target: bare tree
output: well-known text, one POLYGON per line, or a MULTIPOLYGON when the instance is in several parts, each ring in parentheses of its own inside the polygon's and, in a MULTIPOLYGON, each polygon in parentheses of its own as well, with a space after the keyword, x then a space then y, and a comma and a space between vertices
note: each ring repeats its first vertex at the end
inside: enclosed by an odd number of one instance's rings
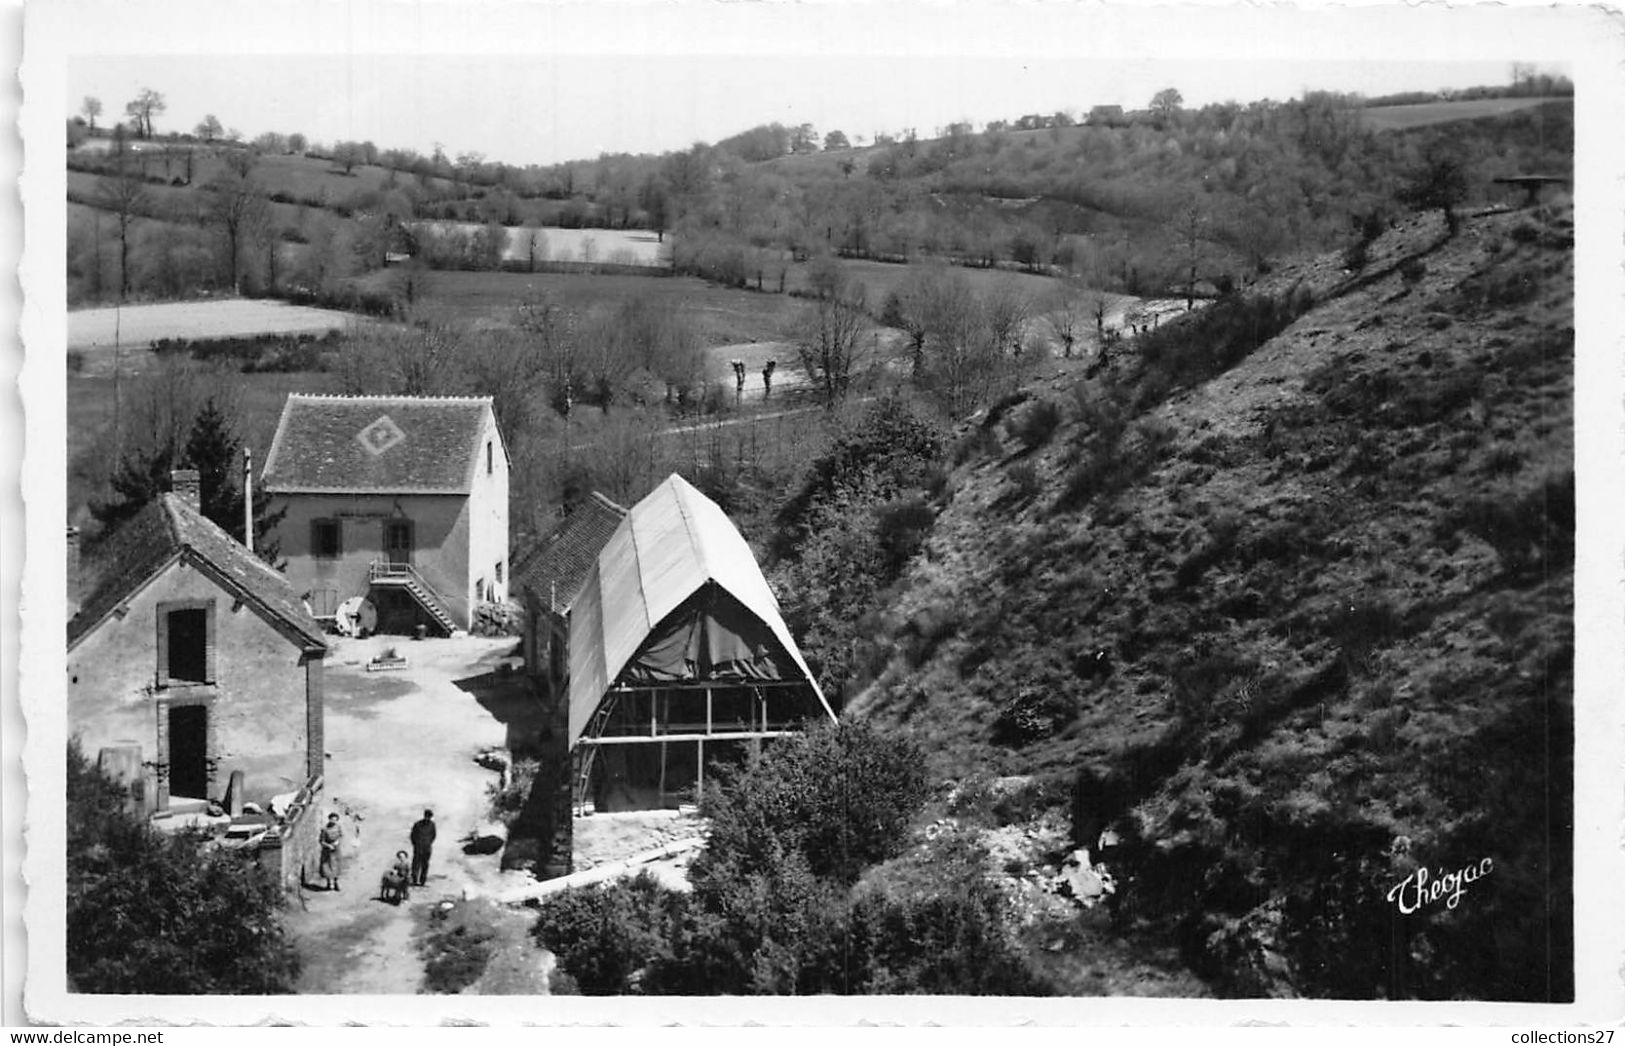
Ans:
POLYGON ((139 136, 150 139, 153 135, 153 118, 155 114, 161 114, 167 110, 167 103, 161 93, 149 88, 143 87, 135 98, 126 105, 125 113, 135 121, 135 127, 139 136))
POLYGON ((1063 286, 1051 300, 1043 314, 1043 319, 1055 339, 1062 344, 1064 358, 1072 358, 1076 344, 1082 337, 1089 320, 1089 301, 1079 288, 1069 284, 1063 286))
POLYGON ((544 294, 536 293, 527 298, 514 312, 514 323, 525 339, 525 357, 519 373, 529 379, 544 378, 551 387, 554 406, 568 423, 577 394, 576 317, 544 294))
POLYGON ((93 96, 84 96, 80 111, 85 118, 91 131, 95 130, 97 117, 103 112, 103 106, 101 100, 93 96))
POLYGON ((917 378, 923 375, 926 365, 926 342, 934 320, 952 286, 946 265, 934 262, 909 266, 909 271, 894 293, 889 297, 884 311, 883 322, 904 332, 909 339, 912 374, 917 378))
POLYGON ((207 143, 211 143, 224 134, 224 128, 218 117, 211 113, 206 115, 204 119, 197 124, 194 130, 195 134, 207 143))
POLYGON ((929 319, 927 380, 938 389, 953 416, 961 417, 982 398, 997 367, 1000 346, 990 333, 981 304, 962 275, 952 274, 945 281, 945 286, 929 319))
POLYGON ((116 221, 119 241, 119 297, 121 301, 127 296, 129 287, 129 248, 134 221, 150 203, 150 197, 138 170, 132 170, 127 158, 121 153, 118 171, 113 176, 100 179, 97 190, 97 201, 99 207, 112 213, 116 221))
POLYGON ((1007 280, 990 287, 983 296, 981 306, 984 320, 995 353, 1001 355, 1020 356, 1022 336, 1031 307, 1029 299, 1007 280))
POLYGON ((1176 227, 1187 268, 1186 291, 1187 311, 1194 307, 1194 292, 1199 262, 1202 237, 1208 224, 1208 220, 1199 202, 1193 199, 1179 214, 1176 227))
POLYGON ((253 171, 255 155, 246 151, 229 153, 226 165, 206 186, 212 192, 207 207, 208 219, 218 230, 223 238, 227 269, 232 289, 240 293, 241 263, 244 249, 269 221, 269 202, 258 184, 253 171))
POLYGON ((393 353, 393 370, 399 392, 408 396, 438 395, 445 392, 444 383, 459 357, 460 331, 445 322, 432 322, 399 335, 393 353))
POLYGON ((825 401, 826 409, 833 409, 849 391, 863 336, 867 332, 866 291, 863 284, 851 278, 832 258, 825 264, 815 263, 812 279, 815 299, 796 319, 792 334, 802 368, 825 401))

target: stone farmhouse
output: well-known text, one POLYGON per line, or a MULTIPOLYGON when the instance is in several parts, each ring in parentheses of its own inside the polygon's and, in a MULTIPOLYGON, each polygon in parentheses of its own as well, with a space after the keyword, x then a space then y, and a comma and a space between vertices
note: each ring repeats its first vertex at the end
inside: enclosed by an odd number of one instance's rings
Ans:
POLYGON ((67 721, 86 756, 128 787, 132 808, 159 818, 203 813, 212 803, 235 815, 254 802, 268 817, 275 802, 285 873, 298 866, 297 839, 315 834, 300 813, 312 808, 323 778, 323 667, 328 648, 322 631, 284 578, 198 511, 198 473, 188 469, 174 473, 175 492, 159 496, 110 536, 99 557, 100 575, 86 590, 67 628, 67 721))
POLYGON ((603 499, 578 512, 549 547, 560 550, 553 563, 572 564, 594 550, 579 583, 572 583, 577 567, 528 573, 527 670, 547 713, 539 773, 528 811, 536 816, 530 828, 541 842, 540 871, 546 878, 570 872, 571 812, 671 808, 693 801, 710 764, 741 759, 765 742, 801 730, 810 721, 836 718, 801 655, 750 548, 721 508, 675 473, 608 527, 617 507, 603 499))
POLYGON ((470 629, 479 604, 505 602, 508 591, 508 456, 487 397, 325 396, 296 394, 288 396, 263 470, 261 489, 274 511, 283 512, 272 536, 287 561, 287 577, 321 622, 335 621, 345 600, 364 599, 375 609, 377 631, 406 634, 421 626, 432 635, 470 629))

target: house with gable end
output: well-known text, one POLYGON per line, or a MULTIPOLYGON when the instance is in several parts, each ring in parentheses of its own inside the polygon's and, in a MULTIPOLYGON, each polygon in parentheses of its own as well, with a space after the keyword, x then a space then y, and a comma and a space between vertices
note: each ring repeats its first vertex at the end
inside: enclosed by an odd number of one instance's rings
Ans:
POLYGON ((279 517, 273 537, 287 562, 286 575, 319 620, 333 621, 345 601, 360 596, 376 608, 378 632, 409 633, 422 624, 433 635, 469 629, 479 604, 506 602, 509 589, 508 509, 509 461, 488 397, 337 396, 293 394, 286 401, 263 469, 261 491, 279 517))
POLYGON ((67 628, 67 722, 86 756, 126 783, 136 809, 159 816, 200 811, 212 802, 231 809, 252 801, 265 809, 274 797, 309 793, 323 779, 325 637, 286 580, 198 510, 198 472, 184 469, 174 474, 176 492, 160 495, 108 537, 97 558, 98 568, 67 628))

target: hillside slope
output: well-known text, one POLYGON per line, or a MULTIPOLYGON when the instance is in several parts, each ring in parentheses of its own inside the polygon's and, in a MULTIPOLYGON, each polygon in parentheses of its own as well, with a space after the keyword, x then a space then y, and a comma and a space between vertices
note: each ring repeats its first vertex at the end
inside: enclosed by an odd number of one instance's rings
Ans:
POLYGON ((1079 384, 1057 380, 967 426, 946 506, 891 602, 867 664, 880 667, 846 710, 919 735, 947 780, 972 772, 1037 775, 1070 801, 1075 843, 1092 846, 1108 824, 1124 839, 1108 857, 1121 882, 1115 925, 1129 937, 1173 939, 1190 965, 1225 994, 1560 1000, 1572 996, 1571 866, 1573 471, 1572 394, 1572 216, 1525 211, 1472 218, 1450 239, 1437 215, 1414 217, 1376 240, 1363 273, 1347 274, 1332 258, 1278 272, 1248 290, 1253 300, 1194 324, 1166 326, 1079 384), (1403 914, 1389 892, 1422 869, 1433 879, 1465 866, 1491 869, 1450 906, 1441 900, 1403 914), (1301 316, 1251 353, 1248 339, 1301 316))

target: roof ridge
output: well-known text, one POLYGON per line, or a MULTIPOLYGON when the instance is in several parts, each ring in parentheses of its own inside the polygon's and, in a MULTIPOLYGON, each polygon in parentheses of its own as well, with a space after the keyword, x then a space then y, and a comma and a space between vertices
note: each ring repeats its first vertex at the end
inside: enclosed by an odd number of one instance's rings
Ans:
POLYGON ((183 540, 178 523, 177 506, 187 505, 184 499, 174 492, 164 492, 162 496, 163 516, 170 540, 176 547, 183 547, 188 544, 183 540))
POLYGON ((629 510, 602 493, 596 490, 591 492, 591 499, 614 512, 623 518, 627 515, 629 510))
MULTIPOLYGON (((239 541, 222 526, 210 518, 198 508, 194 508, 186 501, 170 493, 169 497, 176 497, 178 506, 195 518, 195 522, 215 531, 227 544, 232 554, 257 567, 271 578, 278 580, 286 580, 285 575, 268 564, 264 560, 245 544, 239 541)), ((172 513, 171 524, 176 527, 174 538, 177 544, 201 552, 178 531, 178 514, 172 513)))
POLYGON ((682 521, 690 547, 694 549, 695 555, 703 573, 708 579, 715 580, 715 571, 707 546, 702 540, 702 532, 696 527, 685 489, 690 486, 679 474, 674 472, 661 485, 671 487, 679 516, 682 521))
POLYGON ((417 395, 399 394, 336 394, 291 392, 287 395, 289 400, 333 400, 362 402, 373 401, 459 403, 480 404, 492 404, 495 397, 487 396, 417 395))

